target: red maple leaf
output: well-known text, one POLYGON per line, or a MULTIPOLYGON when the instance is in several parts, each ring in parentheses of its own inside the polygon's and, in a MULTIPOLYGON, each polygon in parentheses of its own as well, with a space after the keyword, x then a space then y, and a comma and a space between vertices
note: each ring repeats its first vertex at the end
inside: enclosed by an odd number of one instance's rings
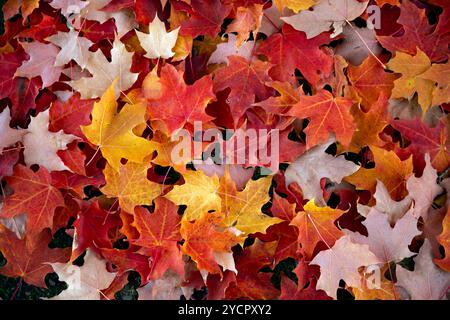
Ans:
POLYGON ((294 74, 296 69, 300 71, 307 81, 314 85, 329 75, 332 70, 333 62, 332 56, 319 46, 327 44, 331 41, 328 33, 324 33, 311 39, 307 39, 305 33, 296 30, 288 24, 284 24, 281 33, 275 33, 262 43, 257 52, 265 55, 273 65, 270 74, 274 80, 283 81, 289 81, 293 82, 296 79, 294 74))

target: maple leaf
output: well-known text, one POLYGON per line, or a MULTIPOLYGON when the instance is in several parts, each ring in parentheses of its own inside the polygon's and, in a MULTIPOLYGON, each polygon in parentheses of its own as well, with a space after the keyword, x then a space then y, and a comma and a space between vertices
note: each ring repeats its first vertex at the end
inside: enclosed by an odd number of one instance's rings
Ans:
POLYGON ((190 222, 184 219, 182 221, 180 232, 185 241, 182 248, 183 252, 191 257, 197 264, 198 269, 207 271, 213 274, 222 273, 216 260, 217 254, 227 253, 231 253, 231 248, 239 242, 241 239, 229 230, 221 230, 221 226, 224 218, 223 214, 203 212, 195 222, 190 222))
POLYGON ((136 81, 138 77, 137 73, 130 72, 133 54, 127 51, 125 46, 118 38, 113 42, 113 47, 111 51, 111 62, 109 62, 100 50, 89 54, 89 58, 87 63, 86 68, 92 75, 92 77, 84 77, 80 79, 69 82, 72 87, 81 94, 81 99, 89 99, 101 97, 106 90, 110 87, 112 83, 115 83, 115 92, 122 92, 129 89, 136 81))
POLYGON ((35 172, 19 164, 14 169, 14 175, 10 177, 5 178, 9 185, 15 193, 5 199, 1 214, 2 218, 11 218, 26 213, 27 217, 27 233, 32 236, 37 234, 44 229, 52 226, 55 209, 60 206, 64 206, 64 201, 62 196, 58 190, 52 186, 51 176, 45 168, 41 168, 35 172))
POLYGON ((182 35, 189 35, 195 38, 200 35, 208 35, 214 38, 219 32, 224 19, 228 16, 231 10, 230 6, 223 5, 220 0, 190 0, 190 7, 182 1, 177 1, 172 4, 175 9, 185 11, 191 15, 190 18, 182 23, 180 33, 182 35))
POLYGON ((100 208, 99 204, 96 200, 91 202, 82 203, 76 219, 74 223, 75 232, 74 235, 74 242, 72 252, 71 261, 73 261, 79 257, 88 248, 112 248, 112 244, 109 235, 110 230, 120 225, 120 220, 115 216, 100 208))
POLYGON ((402 52, 410 55, 415 56, 417 52, 417 47, 424 52, 434 62, 440 62, 446 60, 448 55, 448 45, 450 34, 447 27, 450 15, 450 11, 447 7, 439 18, 439 22, 434 25, 430 25, 424 9, 419 9, 412 1, 404 0, 400 7, 400 16, 396 22, 402 26, 401 31, 396 30, 393 34, 387 35, 378 35, 377 37, 382 46, 392 52, 402 52))
POLYGON ((295 15, 282 18, 282 20, 291 25, 297 30, 304 31, 309 39, 314 37, 323 32, 328 31, 333 28, 334 30, 332 37, 339 35, 342 31, 344 24, 355 19, 363 13, 368 5, 368 1, 360 2, 357 0, 321 0, 311 8, 313 10, 305 10, 295 15))
POLYGON ((92 115, 92 122, 90 125, 81 127, 82 132, 88 139, 92 143, 98 146, 102 152, 103 156, 107 159, 109 164, 115 169, 119 168, 121 158, 125 158, 132 162, 139 163, 143 163, 145 158, 153 153, 153 144, 149 141, 134 134, 133 129, 137 126, 145 122, 145 106, 141 104, 135 105, 125 105, 119 113, 116 113, 118 105, 115 98, 115 83, 113 83, 98 102, 94 104, 92 115))
POLYGON ((421 233, 417 228, 417 219, 413 216, 411 212, 407 212, 403 217, 397 220, 394 227, 391 227, 387 216, 379 212, 375 209, 372 209, 367 216, 365 221, 361 223, 367 228, 368 233, 367 237, 363 236, 358 233, 353 233, 349 235, 353 243, 364 244, 369 246, 370 251, 374 253, 380 261, 387 263, 400 261, 415 254, 408 249, 413 238, 421 233))
POLYGON ((15 76, 30 78, 41 76, 43 87, 48 87, 58 81, 63 68, 55 66, 56 57, 58 53, 58 48, 52 44, 45 44, 38 42, 32 42, 30 43, 21 43, 21 44, 25 51, 30 56, 29 60, 23 63, 16 71, 15 76))
POLYGON ((246 7, 238 7, 236 11, 236 17, 234 21, 227 27, 227 32, 237 32, 237 46, 239 47, 244 41, 248 40, 251 32, 256 40, 256 35, 258 31, 261 26, 262 17, 263 13, 263 4, 253 4, 246 7))
POLYGON ((207 115, 205 111, 207 105, 216 98, 213 92, 213 84, 210 76, 206 76, 196 82, 191 86, 187 86, 183 79, 183 73, 178 71, 171 65, 167 65, 162 68, 160 79, 153 72, 149 74, 144 82, 143 91, 147 98, 147 111, 151 120, 162 120, 166 126, 168 135, 173 133, 182 128, 187 124, 193 125, 195 121, 200 121, 205 124, 214 119, 207 115), (157 85, 156 93, 157 97, 152 97, 151 93, 154 89, 157 85))
POLYGON ((83 136, 80 126, 87 126, 90 122, 90 116, 95 101, 91 99, 87 100, 80 99, 80 94, 76 93, 66 101, 57 100, 50 105, 49 114, 49 123, 48 127, 50 132, 56 132, 63 130, 65 133, 75 135, 82 138, 83 136))
POLYGON ((186 171, 183 175, 185 183, 182 185, 176 185, 165 197, 171 201, 178 205, 186 205, 187 207, 184 213, 184 220, 190 221, 198 219, 203 213, 213 210, 220 210, 221 204, 221 199, 218 193, 219 187, 219 180, 217 176, 209 177, 202 172, 204 171, 186 171))
POLYGON ((102 296, 101 290, 106 289, 111 284, 115 277, 115 274, 107 272, 105 261, 98 258, 96 254, 90 250, 88 250, 84 258, 84 264, 80 267, 69 264, 53 263, 51 265, 61 280, 68 284, 68 290, 63 291, 61 294, 51 299, 56 300, 99 300, 102 296))
POLYGON ((78 65, 84 69, 88 65, 90 56, 89 48, 94 44, 89 40, 87 38, 81 37, 79 32, 72 29, 67 32, 61 32, 46 39, 48 41, 61 48, 61 49, 57 55, 54 64, 55 66, 59 67, 63 66, 67 64, 73 59, 78 65))
POLYGON ((271 217, 262 213, 261 210, 262 206, 270 200, 270 197, 268 193, 272 182, 272 177, 269 176, 255 181, 251 180, 247 183, 243 191, 237 192, 234 196, 232 189, 229 185, 227 189, 223 189, 222 198, 225 204, 224 210, 225 214, 225 225, 236 228, 241 233, 247 235, 258 232, 263 233, 272 225, 282 222, 282 220, 276 217, 271 217))
MULTIPOLYGON (((391 225, 395 225, 395 224, 400 218, 404 216, 407 211, 412 207, 412 200, 410 196, 406 197, 400 201, 394 201, 391 197, 383 182, 377 180, 376 190, 374 194, 374 197, 376 201, 376 205, 372 207, 368 207, 358 204, 358 212, 365 217, 370 213, 373 208, 376 212, 380 212, 386 214, 388 220, 391 225)), ((408 180, 408 181, 414 177, 412 175, 408 180)), ((412 208, 413 213, 415 208, 412 208)))
POLYGON ((335 157, 326 153, 327 148, 332 144, 333 140, 330 139, 326 144, 316 146, 302 155, 289 166, 285 173, 286 179, 286 185, 296 182, 301 187, 304 197, 308 199, 315 199, 317 204, 324 205, 325 203, 322 190, 320 186, 320 182, 322 178, 328 178, 332 181, 340 183, 344 177, 354 174, 360 168, 357 165, 347 160, 342 156, 335 157))
POLYGON ((419 164, 419 167, 425 167, 424 154, 427 153, 431 156, 431 163, 433 167, 439 171, 445 170, 445 169, 450 163, 449 151, 450 145, 450 141, 447 137, 447 124, 441 121, 433 128, 429 127, 419 118, 417 118, 410 120, 394 120, 390 121, 391 125, 400 132, 403 137, 411 142, 411 143, 406 149, 413 154, 415 164, 419 164))
POLYGON ((358 150, 366 146, 374 146, 381 147, 385 144, 380 138, 380 134, 389 123, 388 116, 388 98, 381 92, 376 102, 372 104, 368 112, 364 112, 358 108, 355 108, 353 115, 357 128, 352 137, 351 146, 358 150))
POLYGON ((446 293, 450 285, 450 274, 443 271, 436 267, 433 261, 431 246, 429 240, 425 240, 424 244, 417 255, 414 260, 415 264, 414 271, 409 271, 401 267, 396 270, 397 280, 397 285, 407 290, 409 295, 412 300, 436 300, 445 299, 446 293))
POLYGON ((340 97, 334 97, 328 90, 321 90, 312 96, 301 96, 298 103, 294 105, 292 109, 287 113, 298 118, 309 118, 310 122, 305 131, 307 138, 306 144, 308 149, 317 144, 323 143, 329 139, 331 132, 335 135, 337 140, 345 146, 349 145, 354 131, 356 127, 353 120, 350 110, 353 103, 351 99, 340 97))
POLYGON ((377 183, 377 179, 383 182, 392 198, 395 200, 400 200, 407 194, 406 189, 406 180, 412 173, 413 165, 411 157, 404 161, 401 161, 393 151, 388 151, 372 146, 371 150, 374 156, 375 168, 370 169, 362 168, 350 176, 345 178, 346 181, 362 189, 374 192, 377 183))
POLYGON ((306 257, 309 258, 313 256, 313 253, 316 246, 320 241, 324 242, 328 248, 332 247, 337 239, 338 239, 344 234, 334 225, 334 221, 338 219, 344 212, 344 211, 337 209, 333 209, 329 207, 320 207, 316 206, 313 199, 303 206, 303 211, 297 213, 297 215, 292 219, 291 224, 297 227, 299 231, 298 238, 298 242, 300 242, 302 246, 302 250, 306 253, 306 257))
POLYGON ((299 102, 301 95, 302 95, 301 88, 297 88, 293 87, 290 83, 286 82, 275 81, 269 84, 273 88, 280 94, 276 97, 270 97, 266 100, 252 104, 255 106, 259 106, 263 108, 266 112, 276 114, 283 114, 290 110, 292 106, 299 102))
POLYGON ((131 213, 134 212, 134 207, 141 205, 151 205, 152 202, 162 191, 161 187, 157 184, 148 180, 147 177, 148 166, 136 163, 128 162, 128 163, 119 167, 117 172, 112 166, 107 166, 104 171, 106 181, 106 185, 101 190, 106 196, 118 198, 119 204, 123 210, 131 213))
POLYGON ((164 198, 159 198, 155 200, 155 211, 151 214, 146 210, 142 208, 137 208, 134 212, 134 220, 133 224, 139 232, 139 238, 135 240, 130 238, 130 242, 143 248, 141 251, 152 258, 151 267, 151 278, 156 279, 162 277, 169 268, 182 276, 184 273, 184 268, 181 251, 177 243, 181 238, 179 227, 181 219, 177 212, 177 206, 170 201, 164 198))
POLYGON ((358 272, 358 268, 364 266, 376 265, 380 262, 376 256, 370 251, 368 245, 354 244, 348 236, 344 236, 335 242, 334 246, 327 250, 319 252, 309 264, 320 265, 320 277, 315 288, 326 291, 327 295, 335 299, 337 298, 337 291, 341 278, 349 286, 356 288, 361 288, 360 276, 358 272))
POLYGON ((370 56, 364 60, 362 64, 356 67, 350 65, 347 69, 349 80, 353 88, 361 99, 361 103, 367 111, 372 105, 376 103, 381 93, 386 97, 390 97, 395 82, 398 77, 399 76, 394 74, 385 72, 379 61, 372 56, 370 56))
POLYGON ((0 268, 0 274, 9 277, 21 277, 26 284, 34 285, 39 287, 46 288, 45 278, 48 273, 52 273, 53 269, 50 263, 59 262, 63 262, 67 260, 70 254, 70 249, 51 249, 48 245, 52 239, 52 237, 49 230, 45 230, 36 234, 35 237, 30 237, 30 233, 22 240, 18 239, 14 233, 9 230, 0 223, 0 250, 7 261, 6 265, 0 268))
POLYGON ((159 20, 157 15, 154 20, 150 23, 149 28, 149 34, 143 33, 139 31, 135 31, 138 37, 141 45, 146 52, 145 57, 152 59, 160 58, 167 59, 173 57, 175 53, 172 50, 176 43, 178 35, 179 28, 166 33, 165 24, 159 20))
POLYGON ((229 65, 217 70, 214 77, 214 91, 218 92, 230 87, 231 91, 227 100, 229 104, 231 113, 233 117, 235 126, 248 108, 250 108, 256 99, 263 100, 269 97, 269 90, 264 83, 271 80, 268 74, 269 64, 258 60, 250 63, 243 57, 235 56, 228 57, 229 65))
POLYGON ((394 88, 392 91, 392 98, 402 98, 411 99, 417 91, 419 104, 420 104, 424 114, 431 105, 434 86, 434 82, 430 80, 421 78, 420 75, 426 71, 431 67, 431 62, 425 53, 424 53, 418 48, 416 56, 411 56, 402 52, 398 52, 394 58, 389 61, 388 66, 390 69, 397 73, 401 73, 402 76, 398 79, 394 81, 394 88))
POLYGON ((253 245, 245 249, 241 254, 236 257, 236 266, 238 273, 235 279, 231 281, 226 291, 225 299, 268 300, 274 299, 279 296, 279 291, 269 285, 270 281, 270 275, 259 271, 265 267, 274 268, 273 258, 276 247, 276 241, 268 242, 263 242, 257 239, 253 245))
POLYGON ((48 131, 49 121, 49 110, 40 113, 32 119, 26 133, 23 137, 24 151, 24 157, 25 163, 29 166, 37 164, 45 168, 50 171, 58 171, 69 170, 69 168, 65 165, 57 154, 58 150, 66 150, 68 144, 77 138, 76 136, 64 134, 62 130, 56 133, 50 132, 48 131))
MULTIPOLYGON (((116 278, 116 280, 122 277, 127 278, 130 271, 132 270, 138 272, 140 276, 144 283, 146 283, 149 277, 152 261, 152 257, 148 257, 138 253, 134 252, 135 249, 132 247, 126 250, 101 248, 101 255, 110 263, 114 264, 114 271, 116 271, 118 275, 116 278)), ((113 292, 117 292, 121 287, 122 289, 124 284, 123 284, 113 292)), ((111 289, 112 285, 111 286, 107 289, 111 289)))
POLYGON ((265 41, 260 46, 257 52, 268 57, 270 63, 273 65, 270 71, 270 75, 274 80, 294 82, 294 78, 295 69, 298 69, 307 80, 314 85, 318 83, 320 79, 328 76, 332 70, 333 59, 327 52, 320 48, 331 41, 329 34, 323 34, 311 39, 307 39, 305 33, 298 31, 286 24, 282 26, 282 32, 273 34, 265 41))
POLYGON ((433 90, 432 97, 431 105, 439 105, 450 101, 450 87, 447 80, 449 76, 450 68, 450 64, 447 60, 447 63, 443 64, 432 64, 430 68, 422 74, 420 76, 421 79, 429 80, 436 84, 433 90))
POLYGON ((343 57, 353 66, 359 66, 367 58, 374 55, 376 56, 381 53, 382 49, 377 40, 375 30, 368 28, 359 28, 353 23, 344 26, 342 34, 343 40, 336 48, 336 54, 337 54, 343 57))
POLYGON ((227 33, 228 41, 217 45, 216 49, 211 55, 208 61, 208 64, 219 64, 224 63, 229 64, 229 56, 240 56, 244 58, 248 61, 251 61, 253 51, 256 45, 254 41, 247 41, 239 46, 237 44, 237 37, 232 33, 227 33))

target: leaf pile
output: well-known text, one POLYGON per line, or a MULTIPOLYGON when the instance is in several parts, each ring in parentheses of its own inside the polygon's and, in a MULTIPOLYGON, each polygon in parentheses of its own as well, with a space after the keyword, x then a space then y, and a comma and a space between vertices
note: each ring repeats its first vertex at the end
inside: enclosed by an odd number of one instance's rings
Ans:
POLYGON ((443 0, 135 0, 3 0, 4 27, 0 39, 0 299, 121 299, 125 297, 144 299, 280 299, 446 299, 450 284, 449 141, 449 82, 450 2, 443 0), (276 173, 262 165, 193 163, 206 154, 208 143, 174 163, 172 155, 178 144, 170 138, 183 128, 198 137, 197 121, 204 129, 279 129, 279 169, 276 173))

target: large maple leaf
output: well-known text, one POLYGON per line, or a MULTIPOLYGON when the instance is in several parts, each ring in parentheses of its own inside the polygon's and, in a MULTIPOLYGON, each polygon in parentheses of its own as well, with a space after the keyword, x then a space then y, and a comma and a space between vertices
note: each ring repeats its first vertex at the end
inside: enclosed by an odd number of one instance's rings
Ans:
POLYGON ((82 299, 99 300, 103 295, 101 291, 102 289, 106 289, 112 282, 116 275, 107 271, 106 266, 106 261, 99 258, 97 256, 94 252, 88 250, 85 257, 83 266, 73 266, 69 264, 57 263, 50 264, 57 273, 61 280, 65 281, 68 285, 69 290, 63 291, 61 295, 57 296, 54 300, 78 300, 82 299))
POLYGON ((133 213, 136 206, 143 205, 151 205, 152 201, 162 192, 161 186, 147 179, 147 172, 149 167, 145 165, 129 162, 123 166, 121 164, 117 172, 112 166, 107 166, 104 171, 106 181, 106 185, 101 190, 106 196, 118 198, 119 204, 122 209, 130 213, 133 213))
POLYGON ((287 23, 291 25, 296 29, 305 32, 308 38, 312 38, 319 35, 321 33, 334 28, 333 37, 341 33, 345 24, 355 19, 365 11, 369 1, 347 0, 319 0, 317 4, 312 7, 311 10, 304 10, 297 14, 289 17, 281 18, 287 23))
POLYGON ((219 32, 222 24, 224 20, 229 14, 231 10, 230 6, 223 5, 220 0, 190 0, 191 7, 182 1, 174 1, 173 5, 175 9, 184 11, 192 15, 189 19, 182 23, 180 33, 183 35, 189 35, 194 38, 200 35, 208 35, 214 38, 219 32))
POLYGON ((332 248, 318 253, 311 262, 310 264, 319 265, 321 274, 317 284, 317 288, 325 291, 327 295, 336 299, 338 286, 341 279, 349 286, 356 288, 361 288, 361 279, 358 271, 358 267, 374 265, 380 262, 376 256, 370 251, 367 245, 356 244, 350 241, 349 236, 344 236, 339 239, 332 248))
POLYGON ((205 124, 214 119, 206 114, 205 110, 207 105, 215 99, 213 91, 213 83, 210 76, 206 76, 196 82, 191 86, 186 85, 183 78, 183 73, 176 70, 174 66, 167 65, 162 68, 160 78, 157 77, 153 72, 149 74, 144 82, 143 91, 147 98, 147 110, 150 120, 161 120, 165 124, 166 130, 169 135, 184 127, 187 124, 193 125, 195 121, 200 121, 205 124), (155 97, 150 94, 157 85, 157 96, 155 97))
POLYGON ((32 237, 28 235, 22 240, 17 238, 15 234, 9 230, 4 226, 0 224, 0 250, 7 261, 6 265, 0 268, 0 274, 9 277, 20 277, 28 284, 44 288, 46 287, 45 276, 54 271, 50 263, 61 262, 66 262, 70 254, 70 249, 52 249, 48 246, 52 238, 49 230, 45 230, 32 237))
POLYGON ((380 138, 380 134, 389 123, 388 120, 388 100, 384 93, 380 93, 380 95, 375 103, 371 104, 370 108, 367 112, 363 112, 360 108, 355 108, 353 115, 357 128, 352 138, 351 147, 357 150, 366 146, 373 146, 382 147, 384 143, 380 138))
POLYGON ((146 210, 142 208, 136 209, 134 213, 134 220, 133 224, 139 232, 139 239, 130 239, 131 243, 142 247, 141 251, 151 258, 151 267, 150 278, 155 279, 161 278, 168 269, 175 271, 182 276, 184 273, 184 266, 181 251, 178 242, 182 240, 181 237, 179 227, 181 219, 177 212, 178 208, 174 203, 164 198, 159 198, 155 200, 155 211, 151 214, 146 210))
POLYGON ((296 68, 300 71, 307 81, 315 85, 322 79, 326 78, 332 70, 333 61, 332 56, 319 47, 323 45, 327 44, 331 41, 329 34, 325 33, 311 39, 307 39, 305 34, 292 28, 291 26, 285 24, 282 28, 282 32, 273 34, 265 41, 261 45, 258 50, 258 53, 266 55, 273 66, 270 71, 270 75, 274 80, 283 81, 289 81, 293 82, 295 79, 294 75, 296 68))
POLYGON ((381 66, 379 61, 372 56, 370 56, 364 60, 362 64, 358 66, 349 65, 347 69, 349 81, 359 97, 361 98, 361 103, 366 110, 370 109, 372 105, 376 103, 381 92, 386 98, 391 96, 392 89, 394 88, 394 82, 398 77, 398 75, 385 72, 383 66, 381 66))
POLYGON ((88 139, 92 143, 98 146, 109 163, 113 168, 118 169, 121 159, 124 158, 136 163, 143 163, 144 159, 154 152, 153 144, 149 141, 134 134, 133 129, 139 125, 145 123, 145 106, 141 104, 135 105, 127 105, 117 114, 117 104, 115 96, 114 83, 113 83, 98 102, 94 104, 92 115, 92 122, 90 125, 81 127, 82 132, 88 139))
POLYGON ((322 178, 327 178, 336 183, 341 183, 343 178, 355 173, 359 168, 359 166, 347 160, 342 156, 335 157, 325 152, 334 141, 330 139, 327 143, 315 146, 297 159, 290 165, 286 171, 286 185, 296 182, 301 188, 304 197, 308 199, 315 199, 317 204, 324 205, 325 201, 323 197, 323 191, 320 183, 322 178))
POLYGON ((15 76, 31 78, 40 76, 43 83, 43 87, 47 87, 50 86, 59 80, 63 68, 55 66, 56 58, 58 52, 58 48, 52 44, 45 44, 38 42, 33 42, 31 43, 22 43, 23 48, 29 56, 29 60, 23 63, 16 71, 15 76))
POLYGON ((424 113, 428 110, 431 105, 434 86, 434 82, 432 80, 421 78, 420 75, 426 72, 431 66, 430 60, 426 54, 419 49, 418 48, 416 56, 411 56, 402 52, 398 52, 394 58, 389 61, 388 67, 395 72, 401 74, 401 77, 394 81, 394 87, 392 91, 392 98, 402 98, 411 99, 416 92, 418 95, 418 101, 424 113))
POLYGON ((367 237, 363 236, 358 233, 351 234, 350 237, 354 243, 367 244, 372 252, 384 263, 397 262, 414 255, 408 248, 413 238, 421 233, 417 228, 417 219, 413 216, 411 212, 407 212, 401 219, 397 220, 393 229, 390 225, 387 215, 381 213, 376 210, 372 209, 367 216, 363 224, 367 229, 368 233, 367 237))
POLYGON ((5 179, 14 191, 12 195, 6 198, 2 209, 1 216, 5 218, 11 218, 23 214, 27 214, 27 233, 32 236, 39 234, 42 230, 53 226, 53 218, 56 208, 60 206, 64 206, 64 200, 59 190, 53 187, 51 177, 49 173, 44 167, 35 172, 19 164, 14 169, 14 175, 5 179))
POLYGON ((247 235, 258 232, 263 233, 272 225, 282 222, 280 218, 268 216, 261 211, 264 204, 265 204, 271 199, 268 193, 272 182, 272 177, 268 176, 255 181, 254 180, 250 180, 242 191, 238 192, 234 195, 229 193, 222 194, 223 200, 228 203, 223 210, 226 212, 225 225, 235 228, 245 235, 247 235), (228 200, 223 199, 229 197, 228 200))
POLYGON ((344 145, 348 146, 356 127, 351 114, 350 109, 353 103, 351 99, 340 97, 335 97, 328 91, 322 89, 312 96, 301 96, 299 100, 287 114, 303 119, 308 118, 310 121, 305 131, 307 138, 306 144, 308 149, 317 144, 323 143, 329 139, 331 134, 334 134, 337 140, 344 145))
POLYGON ((138 77, 138 74, 130 71, 132 64, 133 53, 128 52, 125 45, 118 39, 115 39, 111 52, 111 61, 108 61, 104 54, 99 50, 95 52, 89 52, 86 68, 92 75, 92 77, 82 77, 79 79, 71 81, 70 84, 74 89, 78 91, 83 99, 88 99, 101 97, 108 88, 114 83, 115 92, 122 92, 129 89, 136 81, 138 77))
POLYGON ((228 56, 229 65, 217 70, 214 77, 214 91, 217 92, 230 88, 231 90, 227 100, 229 104, 231 113, 233 117, 235 126, 250 106, 255 102, 255 97, 259 100, 263 100, 269 97, 270 90, 265 83, 271 80, 268 74, 269 64, 261 61, 248 62, 245 58, 237 56, 228 56))
POLYGON ((53 102, 49 110, 50 119, 49 124, 49 131, 56 132, 62 130, 66 133, 75 135, 79 137, 83 137, 83 135, 80 127, 90 124, 90 115, 95 101, 91 99, 87 100, 80 99, 80 94, 76 93, 68 100, 64 102, 60 100, 53 102))
POLYGON ((165 197, 178 205, 186 205, 187 207, 184 215, 184 219, 189 221, 197 219, 205 212, 213 210, 220 210, 221 204, 221 199, 218 193, 219 189, 219 180, 217 176, 209 177, 202 172, 204 171, 186 171, 183 175, 185 183, 182 185, 176 185, 165 197))
POLYGON ((95 250, 98 248, 112 248, 112 242, 109 236, 111 229, 119 227, 121 222, 116 215, 113 215, 100 207, 97 201, 82 203, 80 210, 74 223, 75 233, 74 241, 71 260, 75 260, 79 256, 88 248, 92 248, 95 250))

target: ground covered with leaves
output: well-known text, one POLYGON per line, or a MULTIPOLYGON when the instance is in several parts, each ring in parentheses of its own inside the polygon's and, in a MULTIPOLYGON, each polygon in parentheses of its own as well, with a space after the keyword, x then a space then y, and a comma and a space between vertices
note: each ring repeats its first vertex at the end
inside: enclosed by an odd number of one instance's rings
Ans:
POLYGON ((449 80, 450 4, 448 0, 88 0, 3 0, 0 42, 0 299, 15 299, 343 299, 446 299, 450 285, 449 142, 449 80), (257 138, 247 139, 243 163, 206 160, 211 144, 200 139, 209 128, 223 135, 221 143, 234 137, 226 135, 234 129, 277 132, 254 152, 257 138), (179 132, 189 132, 188 151, 175 162, 179 141, 172 138, 179 132), (271 162, 263 161, 262 152, 272 152, 271 162))

